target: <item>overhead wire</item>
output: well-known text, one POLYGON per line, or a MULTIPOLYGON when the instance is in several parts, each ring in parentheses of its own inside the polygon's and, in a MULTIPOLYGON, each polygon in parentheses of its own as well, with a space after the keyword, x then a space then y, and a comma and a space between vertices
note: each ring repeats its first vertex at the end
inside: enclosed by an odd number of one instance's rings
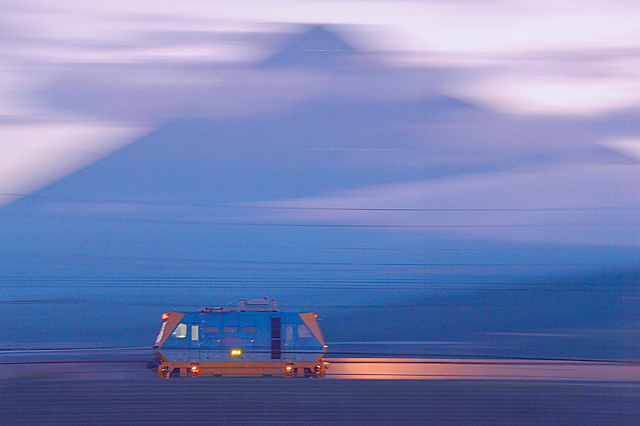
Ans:
POLYGON ((120 217, 89 216, 75 215, 59 215, 38 213, 36 214, 21 214, 21 217, 29 216, 54 217, 63 220, 85 220, 107 223, 140 223, 162 225, 185 225, 208 226, 235 226, 258 227, 291 228, 329 228, 360 229, 364 228, 375 229, 462 229, 487 228, 491 229, 510 228, 547 228, 614 227, 634 227, 640 225, 640 221, 616 222, 547 223, 479 224, 435 224, 405 225, 350 223, 309 223, 275 222, 227 221, 199 219, 155 219, 135 217, 124 218, 120 217))
POLYGON ((640 211, 640 206, 608 206, 586 207, 526 207, 522 208, 516 207, 474 208, 384 208, 366 207, 294 206, 270 205, 263 203, 250 203, 246 204, 234 203, 207 203, 140 200, 104 199, 57 197, 46 196, 39 194, 15 193, 0 193, 0 196, 6 196, 29 197, 36 200, 54 200, 59 203, 79 203, 110 204, 117 203, 156 206, 169 206, 192 207, 219 209, 275 210, 359 211, 377 211, 386 212, 390 211, 401 212, 567 212, 590 211, 640 211))

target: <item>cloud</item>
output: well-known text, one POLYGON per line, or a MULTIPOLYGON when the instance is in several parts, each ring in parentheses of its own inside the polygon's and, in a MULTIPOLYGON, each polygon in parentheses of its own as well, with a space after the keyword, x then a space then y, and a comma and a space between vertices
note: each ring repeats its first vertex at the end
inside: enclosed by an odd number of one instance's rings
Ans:
POLYGON ((23 194, 35 191, 69 174, 82 168, 145 134, 150 129, 124 126, 112 123, 80 122, 65 121, 18 124, 12 123, 0 125, 0 176, 0 206, 5 205, 19 198, 23 194))
MULTIPOLYGON (((197 19, 208 20, 332 24, 381 25, 392 26, 402 33, 404 38, 411 37, 419 40, 424 47, 430 46, 441 51, 519 51, 553 46, 560 48, 594 45, 605 47, 634 44, 631 36, 638 34, 637 18, 640 12, 637 2, 623 1, 613 3, 601 0, 559 2, 548 0, 532 3, 525 0, 506 2, 501 1, 481 2, 467 0, 447 1, 400 1, 394 0, 370 2, 359 0, 278 0, 270 2, 251 0, 244 2, 240 8, 236 1, 220 0, 214 4, 200 0, 188 0, 178 3, 162 1, 113 1, 106 4, 66 0, 56 4, 61 10, 92 12, 96 15, 173 17, 177 20, 197 19)), ((31 8, 50 7, 48 2, 31 0, 23 3, 31 8)))
POLYGON ((624 138, 615 138, 617 139, 612 139, 602 142, 602 146, 604 146, 615 151, 617 151, 625 155, 635 159, 640 160, 640 139, 624 138))
POLYGON ((52 6, 46 1, 29 1, 13 7, 4 6, 1 21, 4 25, 0 57, 12 61, 35 80, 4 97, 0 87, 0 110, 7 115, 17 114, 25 102, 76 113, 86 111, 99 119, 124 119, 159 122, 198 111, 214 115, 264 112, 272 108, 267 99, 271 96, 280 107, 318 96, 371 96, 375 93, 411 97, 441 88, 448 94, 511 113, 585 115, 640 105, 640 76, 635 71, 639 56, 632 41, 640 34, 636 24, 640 9, 631 3, 622 5, 598 1, 561 3, 493 2, 484 5, 468 1, 438 2, 412 2, 380 1, 363 7, 362 1, 302 1, 250 2, 251 7, 238 8, 235 2, 220 1, 214 5, 194 0, 178 4, 118 1, 105 5, 67 0, 52 6), (341 24, 330 27, 357 49, 374 50, 366 55, 377 59, 378 70, 412 64, 432 73, 420 75, 422 81, 399 74, 380 73, 371 77, 371 63, 349 63, 344 76, 311 70, 251 72, 250 68, 286 46, 286 34, 306 30, 300 23, 341 24), (98 106, 85 99, 88 92, 101 101, 98 106), (602 52, 628 52, 617 57, 602 52), (594 51, 601 52, 602 59, 589 54, 594 51))
MULTIPOLYGON (((53 5, 42 0, 28 0, 17 5, 0 5, 0 63, 0 116, 5 119, 35 122, 31 134, 40 135, 43 128, 68 119, 68 129, 78 129, 82 120, 97 123, 128 123, 120 129, 156 127, 165 121, 181 118, 257 116, 287 110, 309 100, 402 101, 431 98, 442 92, 498 111, 526 115, 590 115, 640 105, 637 40, 640 9, 636 3, 582 2, 478 2, 463 0, 448 2, 381 1, 377 2, 316 0, 263 2, 255 0, 238 7, 237 2, 223 1, 213 3, 193 0, 183 2, 117 1, 106 3, 64 0, 53 5), (373 50, 350 56, 336 67, 260 68, 259 64, 288 45, 289 38, 307 30, 309 23, 326 24, 356 50, 373 50)), ((452 114, 436 123, 406 123, 415 129, 402 144, 424 144, 417 156, 412 151, 397 164, 464 164, 482 159, 487 164, 503 164, 549 157, 594 158, 596 150, 583 149, 589 137, 582 133, 566 139, 559 136, 536 138, 536 132, 523 123, 522 139, 501 130, 489 130, 464 116, 452 114)), ((67 149, 63 138, 43 136, 52 151, 67 149)), ((5 143, 1 156, 13 155, 5 143)))
MULTIPOLYGON (((183 66, 189 64, 252 64, 265 59, 280 47, 277 34, 305 30, 299 23, 338 24, 332 28, 358 49, 379 51, 369 53, 391 66, 409 63, 425 67, 448 66, 459 71, 439 74, 438 79, 457 95, 508 111, 524 114, 587 114, 635 105, 639 102, 638 76, 629 71, 635 69, 628 60, 618 63, 610 61, 608 70, 593 62, 584 62, 570 74, 565 72, 562 55, 596 50, 603 52, 637 48, 633 41, 640 33, 637 25, 640 9, 633 3, 585 2, 509 2, 478 3, 467 1, 439 2, 409 2, 383 1, 363 6, 362 1, 302 1, 250 2, 251 7, 238 8, 235 2, 220 1, 215 6, 200 1, 147 3, 113 2, 107 6, 67 0, 52 7, 44 1, 24 2, 21 7, 5 8, 2 19, 5 25, 0 55, 49 69, 57 82, 61 72, 73 78, 94 75, 101 65, 106 73, 115 65, 146 65, 152 74, 159 65, 180 82, 192 77, 195 87, 202 78, 183 66), (594 69, 603 72, 592 76, 594 69), (83 64, 96 65, 87 69, 83 64)), ((127 79, 127 71, 121 68, 111 77, 117 91, 119 75, 127 79)))
POLYGON ((577 166, 516 173, 486 173, 353 189, 315 197, 265 202, 258 205, 269 212, 261 216, 262 220, 280 222, 292 221, 296 222, 389 227, 412 232, 427 231, 458 236, 500 240, 576 244, 640 245, 639 221, 636 214, 640 206, 640 196, 636 188, 640 187, 640 165, 622 166, 577 166))
POLYGON ((450 81, 445 91, 455 96, 498 109, 504 112, 526 115, 590 115, 599 114, 640 105, 640 51, 636 48, 604 53, 599 49, 590 49, 560 52, 555 51, 539 52, 534 55, 525 55, 496 60, 494 65, 470 75, 467 80, 450 81))
POLYGON ((43 112, 42 108, 38 106, 33 93, 34 86, 36 86, 40 83, 40 79, 35 75, 27 70, 22 69, 14 63, 9 61, 0 65, 0 119, 13 119, 28 116, 33 116, 43 112))

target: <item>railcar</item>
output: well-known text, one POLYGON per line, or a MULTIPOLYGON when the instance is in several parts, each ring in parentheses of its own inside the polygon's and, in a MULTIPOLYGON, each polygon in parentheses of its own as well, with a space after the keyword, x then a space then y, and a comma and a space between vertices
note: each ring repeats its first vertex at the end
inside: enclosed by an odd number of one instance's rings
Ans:
POLYGON ((153 347, 156 361, 157 377, 217 377, 228 376, 307 377, 324 377, 327 364, 323 359, 327 347, 314 313, 298 313, 282 312, 276 309, 275 301, 267 299, 241 300, 237 308, 207 308, 194 312, 170 312, 163 314, 161 327, 153 347))

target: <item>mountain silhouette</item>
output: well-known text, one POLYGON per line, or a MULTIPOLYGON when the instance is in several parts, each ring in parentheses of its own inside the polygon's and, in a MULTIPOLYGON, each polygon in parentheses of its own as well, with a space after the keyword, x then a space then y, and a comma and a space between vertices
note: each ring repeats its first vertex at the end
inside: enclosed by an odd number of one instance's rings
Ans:
MULTIPOLYGON (((447 263, 464 265, 521 262, 522 245, 461 239, 436 232, 406 232, 399 229, 297 222, 295 218, 275 222, 261 201, 320 196, 350 189, 520 167, 530 152, 485 157, 481 151, 478 160, 456 159, 456 148, 471 139, 482 147, 495 140, 519 140, 528 134, 540 134, 539 122, 503 116, 442 95, 361 97, 348 94, 349 84, 363 76, 346 68, 368 57, 323 26, 316 26, 299 35, 260 67, 313 73, 336 69, 350 80, 333 79, 345 94, 309 99, 282 111, 222 119, 188 119, 171 121, 155 132, 36 193, 0 210, 0 276, 6 277, 0 301, 10 301, 0 326, 10 333, 3 341, 70 339, 68 330, 96 341, 135 346, 152 343, 160 310, 182 305, 197 307, 245 297, 273 296, 292 306, 364 305, 365 313, 352 309, 333 312, 325 329, 331 339, 477 340, 485 332, 555 333, 567 324, 577 330, 618 329, 637 317, 636 295, 596 292, 599 281, 582 285, 579 298, 569 291, 546 293, 523 290, 464 295, 448 301, 431 295, 431 283, 458 281, 465 270, 448 269, 447 263), (381 312, 375 306, 411 297, 423 302, 420 306, 383 313, 386 327, 380 328, 381 312), (20 304, 32 299, 73 301, 71 305, 20 304), (465 247, 460 251, 437 252, 438 247, 465 247), (472 134, 478 123, 488 123, 481 134, 472 134)), ((383 69, 363 85, 374 92, 392 79, 411 89, 421 80, 406 71, 383 69)), ((548 344, 549 350, 535 353, 624 357, 638 346, 633 342, 617 351, 591 350, 588 339, 586 345, 570 353, 548 344)), ((521 274, 500 270, 467 276, 469 280, 503 281, 521 274)), ((576 264, 583 251, 551 252, 567 264, 576 264)), ((532 262, 547 263, 548 252, 526 248, 532 262)), ((353 211, 354 218, 372 214, 412 214, 417 212, 353 211)), ((122 108, 137 109, 136 101, 123 96, 122 108)), ((320 209, 329 223, 336 211, 320 209)), ((90 96, 96 104, 104 101, 98 96, 90 96)), ((430 223, 426 214, 418 223, 430 223)))
POLYGON ((356 48, 350 45, 332 32, 322 26, 313 26, 307 31, 295 38, 281 51, 261 64, 262 67, 310 67, 319 68, 336 66, 342 63, 345 58, 359 55, 360 51, 356 48))

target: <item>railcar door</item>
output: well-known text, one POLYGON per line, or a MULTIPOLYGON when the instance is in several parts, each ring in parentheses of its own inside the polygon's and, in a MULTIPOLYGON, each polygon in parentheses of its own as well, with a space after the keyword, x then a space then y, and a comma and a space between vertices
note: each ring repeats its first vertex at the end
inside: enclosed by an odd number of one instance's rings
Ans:
POLYGON ((271 318, 271 359, 281 359, 281 318, 271 318))
POLYGON ((201 348, 200 329, 199 325, 193 323, 190 327, 190 359, 201 359, 201 348))
POLYGON ((283 357, 285 359, 295 359, 295 324, 284 324, 284 334, 283 357))

